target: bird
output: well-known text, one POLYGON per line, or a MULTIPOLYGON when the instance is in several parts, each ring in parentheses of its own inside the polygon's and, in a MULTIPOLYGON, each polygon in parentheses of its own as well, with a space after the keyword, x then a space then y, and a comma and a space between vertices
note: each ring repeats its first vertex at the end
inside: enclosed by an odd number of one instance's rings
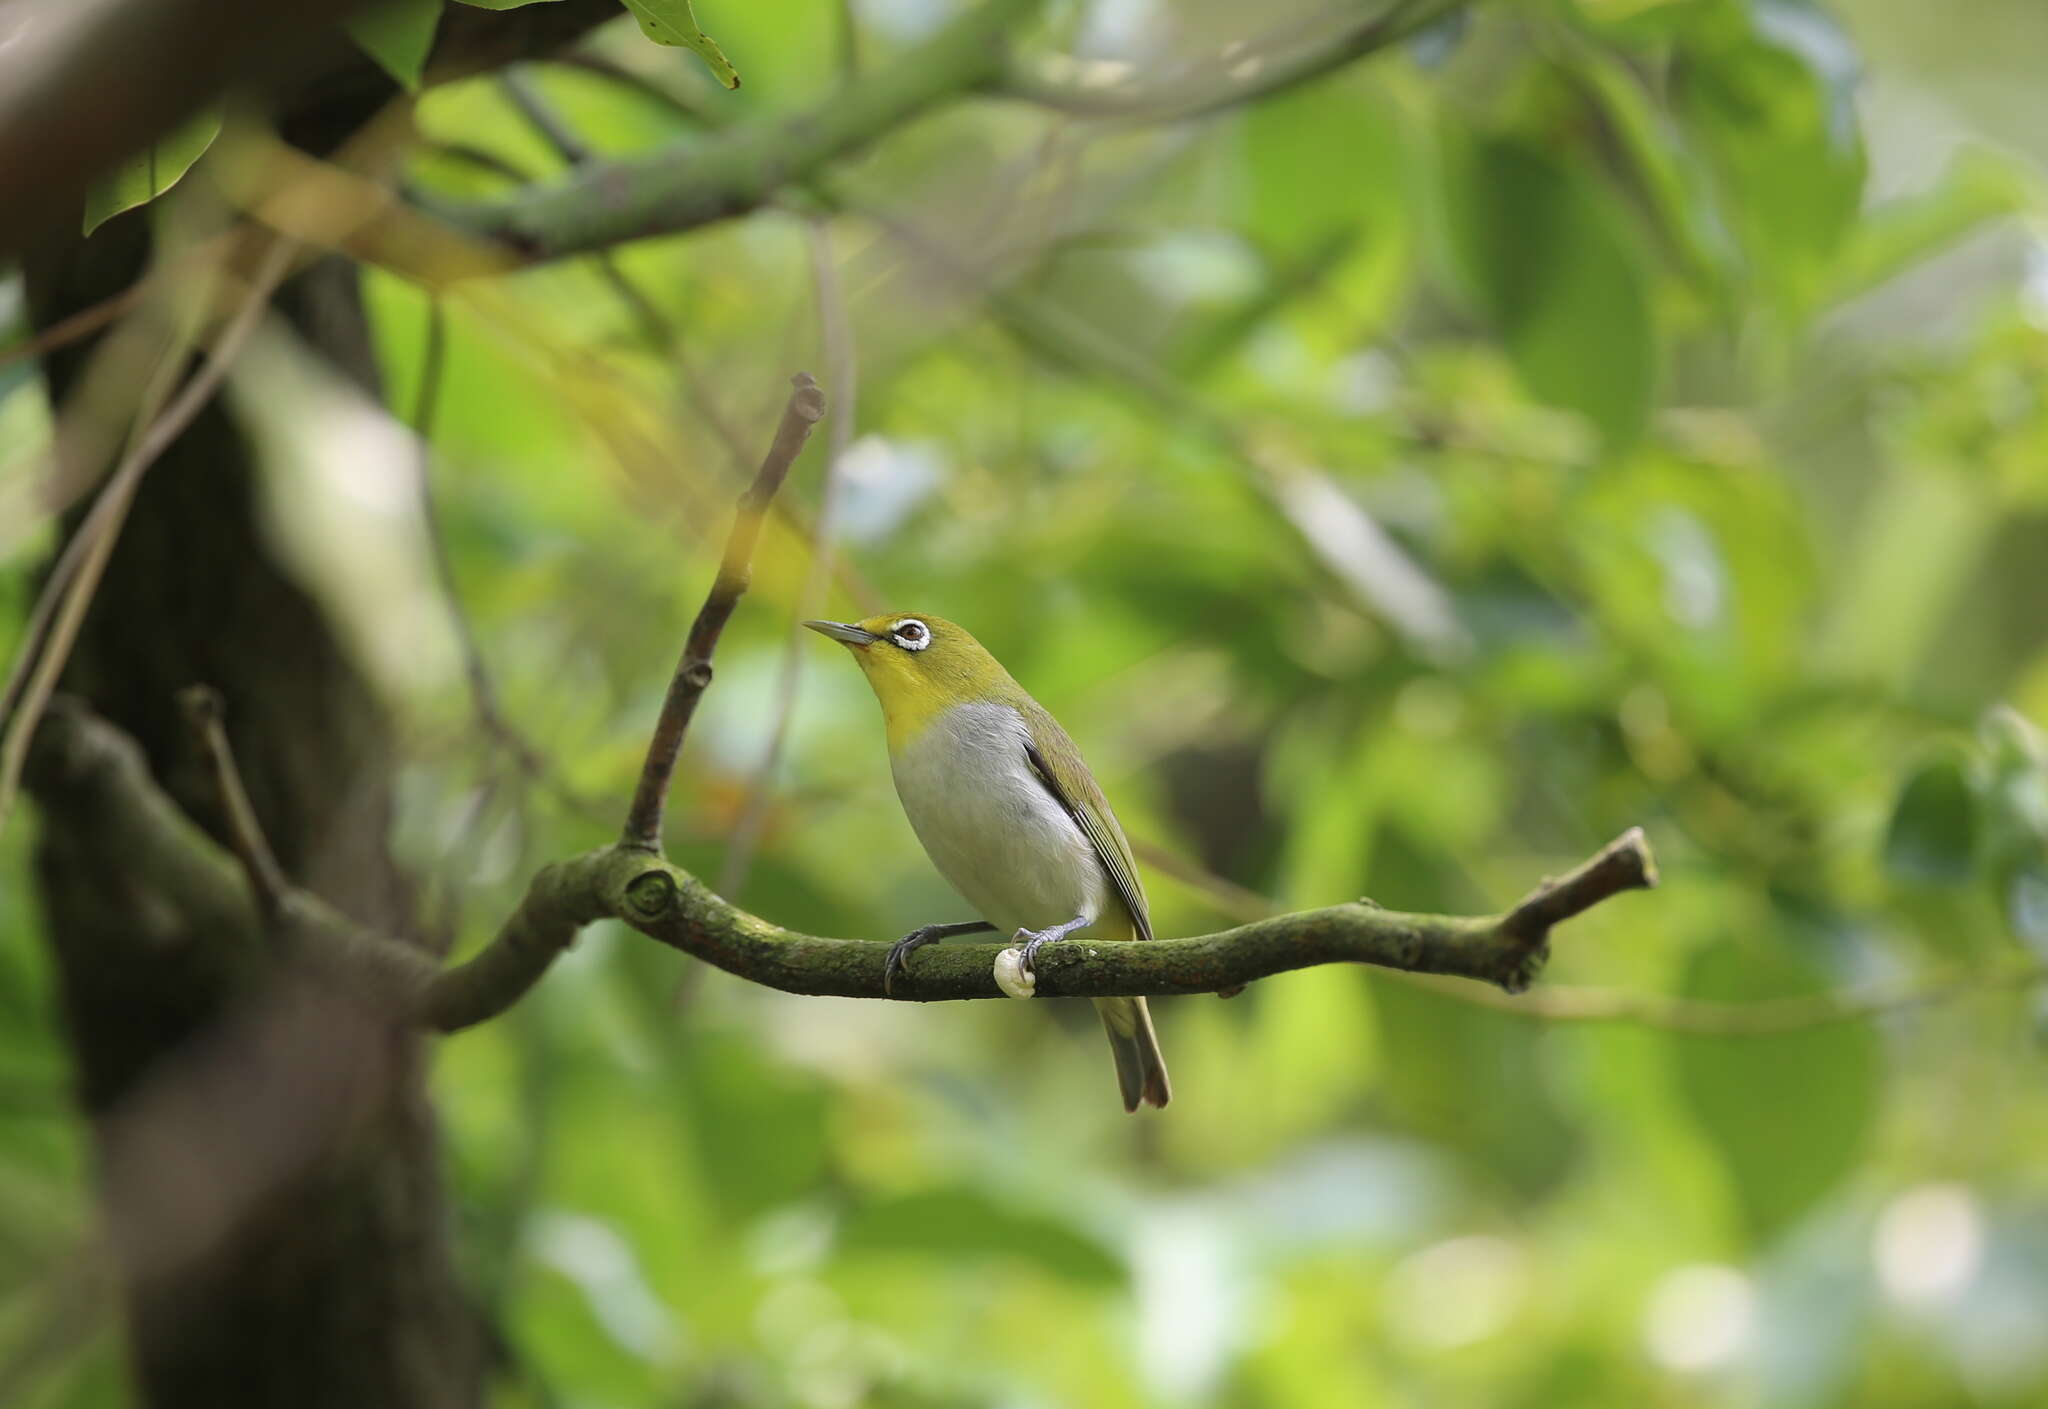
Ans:
MULTIPOLYGON (((1021 945, 1021 964, 1028 971, 1043 947, 1079 936, 1112 941, 1150 940, 1154 934, 1132 851, 1102 790, 1067 733, 973 636, 950 620, 924 613, 897 612, 850 622, 808 620, 803 625, 846 646, 862 669, 882 708, 894 784, 905 813, 932 863, 981 919, 921 926, 895 943, 885 962, 885 990, 891 992, 917 948, 968 932, 1009 931, 1021 945)), ((1144 997, 1094 999, 1110 1042, 1125 1110, 1168 1104, 1171 1084, 1144 997)))

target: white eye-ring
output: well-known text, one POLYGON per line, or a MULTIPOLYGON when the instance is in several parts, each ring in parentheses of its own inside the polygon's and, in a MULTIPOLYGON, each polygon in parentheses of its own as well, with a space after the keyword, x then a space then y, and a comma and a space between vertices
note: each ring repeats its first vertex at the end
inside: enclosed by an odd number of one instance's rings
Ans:
POLYGON ((922 622, 912 617, 896 621, 890 628, 890 636, 894 643, 907 650, 920 651, 928 647, 931 641, 930 629, 922 622))

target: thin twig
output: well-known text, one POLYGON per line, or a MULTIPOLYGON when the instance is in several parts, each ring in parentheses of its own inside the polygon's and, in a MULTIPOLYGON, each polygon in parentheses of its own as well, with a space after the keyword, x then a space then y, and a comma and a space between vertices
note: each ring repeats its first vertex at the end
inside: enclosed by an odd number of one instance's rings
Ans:
MULTIPOLYGON (((11 718, 33 675, 59 608, 67 601, 67 588, 94 546, 94 539, 76 532, 56 555, 26 622, 20 646, 0 694, 0 724, 11 718)), ((162 345, 155 350, 150 371, 140 378, 123 453, 131 452, 164 406, 191 351, 191 328, 179 326, 163 329, 162 345)), ((67 478, 76 482, 75 490, 45 488, 50 511, 61 514, 77 494, 82 494, 99 468, 96 456, 80 450, 69 455, 53 449, 48 484, 53 486, 67 478), (66 459, 80 462, 70 475, 63 473, 66 459)), ((115 370, 131 373, 125 380, 135 380, 127 357, 121 356, 115 370)), ((111 345, 100 356, 119 356, 111 345)), ((132 360, 137 367, 144 358, 137 356, 132 360)))
POLYGON ((834 539, 841 486, 840 471, 854 432, 857 413, 857 368, 850 319, 834 262, 828 227, 815 219, 807 225, 809 252, 828 378, 837 398, 837 411, 828 430, 827 460, 821 476, 820 505, 811 535, 813 550, 799 598, 799 609, 788 631, 781 660, 768 742, 750 780, 729 840, 719 882, 720 893, 735 898, 743 888, 766 823, 774 780, 781 762, 807 656, 800 620, 818 616, 834 569, 834 539))
POLYGON ((1520 998, 1428 975, 1395 973, 1391 976, 1416 987, 1516 1017, 1549 1023, 1626 1025, 1690 1036, 1739 1038, 1778 1035, 1893 1015, 1953 1000, 2048 985, 2048 962, 2028 961, 1975 972, 1957 971, 1859 990, 1742 1001, 1688 999, 1583 987, 1552 986, 1520 998))
POLYGON ((262 916, 274 920, 283 909, 292 888, 268 842, 245 789, 225 729, 223 699, 216 688, 197 683, 182 690, 178 698, 188 726, 206 759, 227 832, 229 848, 243 871, 262 916))
POLYGON ((75 312, 21 342, 0 349, 0 366, 31 357, 39 359, 49 353, 84 338, 133 309, 154 286, 185 271, 190 266, 218 259, 231 243, 243 237, 248 231, 239 228, 222 231, 153 265, 125 288, 88 307, 75 312))
MULTIPOLYGON (((1532 1021, 1568 1024, 1617 1024, 1686 1035, 1741 1037, 1801 1031, 1871 1017, 1878 1017, 1952 1000, 2048 984, 2048 962, 2031 961, 1974 972, 1957 971, 1861 990, 1744 1001, 1692 999, 1591 987, 1549 984, 1520 997, 1443 976, 1388 969, 1379 976, 1452 1001, 1532 1021)), ((1159 844, 1134 839, 1133 850, 1148 868, 1176 879, 1206 897, 1220 913, 1242 924, 1284 914, 1283 905, 1219 876, 1159 844)), ((1518 910, 1547 895, 1540 887, 1518 910)), ((1605 850, 1594 863, 1614 864, 1605 850)), ((1569 884, 1578 871, 1555 885, 1569 884)))
POLYGON ((895 216, 844 196, 830 180, 820 177, 811 186, 832 208, 863 218, 904 249, 916 268, 944 276, 985 297, 988 316, 1026 350, 1055 370, 1126 388, 1175 433, 1199 438, 1246 468, 1251 489, 1289 524, 1322 567, 1343 586, 1360 607, 1389 623, 1425 657, 1455 658, 1470 652, 1470 637, 1443 588, 1365 510, 1320 469, 1285 461, 1263 450, 1252 435, 1173 378, 1141 352, 1054 303, 1014 288, 981 289, 978 275, 954 249, 895 216))
POLYGON ((555 150, 562 160, 572 166, 581 165, 593 159, 595 152, 556 112, 540 93, 528 75, 519 69, 508 69, 498 76, 498 86, 502 94, 555 150))
POLYGON ((801 371, 792 378, 792 390, 772 444, 754 480, 739 500, 735 518, 714 582, 692 626, 666 695, 622 834, 621 846, 660 854, 666 796, 678 754, 698 702, 713 676, 712 658, 724 628, 750 580, 752 555, 768 508, 827 406, 823 394, 810 374, 801 371))
POLYGON ((1216 61, 1163 80, 1133 67, 1127 76, 1139 82, 1095 82, 1060 71, 1079 68, 1071 59, 1041 59, 1031 64, 1015 63, 989 87, 994 92, 1071 116, 1110 120, 1130 125, 1186 121, 1247 104, 1312 81, 1410 37, 1463 6, 1467 0, 1398 0, 1377 14, 1356 18, 1352 4, 1337 9, 1342 18, 1335 32, 1302 44, 1285 35, 1227 47, 1216 61))
POLYGON ((0 747, 0 827, 4 827, 16 793, 29 742, 69 654, 143 474, 182 433, 215 393, 240 349, 268 306, 268 299, 290 265, 296 243, 279 238, 257 271, 242 304, 216 339, 207 360, 152 423, 113 474, 74 536, 86 545, 75 572, 62 588, 63 600, 0 747))
POLYGON ((433 477, 433 438, 446 364, 446 314, 439 296, 432 296, 411 423, 417 445, 416 484, 418 504, 435 573, 457 641, 474 714, 490 741, 508 754, 521 774, 534 778, 546 771, 545 760, 502 711, 495 683, 462 600, 433 477))

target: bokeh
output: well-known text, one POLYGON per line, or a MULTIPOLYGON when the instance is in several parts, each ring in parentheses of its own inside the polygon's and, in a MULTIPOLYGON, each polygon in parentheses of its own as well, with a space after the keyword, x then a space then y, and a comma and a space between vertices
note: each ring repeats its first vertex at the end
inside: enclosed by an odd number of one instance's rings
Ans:
MULTIPOLYGON (((797 620, 916 608, 965 623, 1076 737, 1135 842, 1162 935, 1364 896, 1398 910, 1486 913, 1640 824, 1663 880, 1560 927, 1545 977, 1526 997, 1342 966, 1264 980, 1237 997, 1154 1001, 1176 1097, 1166 1112, 1123 1115, 1092 1015, 1081 1004, 895 1004, 771 993, 602 923, 508 1016, 438 1044, 431 1059, 465 1279, 504 1347, 491 1392, 500 1405, 1101 1406, 2027 1406, 2048 1396, 2048 200, 2048 13, 2034 0, 1536 0, 1455 7, 1388 51, 1210 112, 1069 110, 994 91, 938 105, 735 220, 445 287, 365 257, 381 397, 337 375, 284 326, 259 326, 226 394, 264 450, 270 531, 379 687, 403 741, 394 845, 465 952, 485 943, 539 864, 611 840, 684 632, 795 369, 816 373, 833 405, 772 520, 677 777, 670 856, 753 912, 803 932, 878 939, 965 915, 901 818, 874 701, 851 663, 797 620)), ((814 106, 897 64, 953 12, 939 1, 696 5, 745 80, 736 92, 622 18, 554 62, 432 86, 417 97, 395 178, 426 209, 492 201, 528 183, 814 106)), ((35 1406, 125 1403, 118 1312, 92 1268, 93 1173, 34 899, 32 808, 0 834, 0 1353, 35 1406)), ((1320 5, 1076 0, 1017 31, 1061 91, 1226 94, 1276 45, 1335 32, 1320 5)), ((32 358, 0 363, 1 494, 29 484, 52 426, 32 358)), ((0 654, 12 657, 59 524, 25 513, 0 528, 0 654)), ((172 248, 199 247, 226 219, 236 149, 216 148, 152 212, 172 248)), ((7 344, 28 336, 18 283, 0 279, 7 344)))

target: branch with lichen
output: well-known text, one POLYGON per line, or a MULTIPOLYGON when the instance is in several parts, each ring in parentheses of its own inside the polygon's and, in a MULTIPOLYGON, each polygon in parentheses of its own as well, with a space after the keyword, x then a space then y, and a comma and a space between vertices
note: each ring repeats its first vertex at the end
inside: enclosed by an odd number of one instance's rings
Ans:
MULTIPOLYGON (((1035 962, 1038 997, 1099 997, 1215 993, 1295 969, 1348 962, 1480 980, 1514 993, 1526 988, 1546 960, 1552 927, 1619 893, 1656 884, 1654 863, 1641 829, 1631 829, 1583 865, 1543 885, 1502 915, 1472 917, 1410 914, 1359 902, 1281 915, 1214 934, 1133 944, 1074 941, 1046 948, 1035 962)), ((583 857, 576 884, 592 886, 606 912, 652 938, 743 978, 796 994, 926 1001, 1003 997, 994 971, 1001 944, 947 945, 924 948, 890 989, 883 983, 887 943, 811 936, 783 929, 735 907, 687 872, 643 853, 612 849, 583 857)))

